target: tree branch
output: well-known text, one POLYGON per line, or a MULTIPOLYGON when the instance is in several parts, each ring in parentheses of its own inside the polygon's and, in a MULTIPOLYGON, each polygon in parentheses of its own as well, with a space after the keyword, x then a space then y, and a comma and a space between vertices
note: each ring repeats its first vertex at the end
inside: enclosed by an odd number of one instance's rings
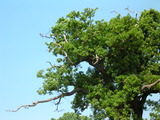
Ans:
POLYGON ((50 37, 46 35, 43 35, 41 32, 40 35, 42 38, 46 37, 44 38, 55 39, 54 37, 50 36, 50 37))
POLYGON ((146 85, 142 86, 141 90, 143 90, 147 88, 148 89, 149 89, 154 86, 158 84, 160 81, 160 79, 158 79, 158 80, 151 84, 146 85))
MULTIPOLYGON (((62 45, 53 41, 53 45, 54 44, 60 47, 61 48, 64 55, 67 59, 72 65, 77 65, 77 63, 74 63, 70 58, 65 50, 64 50, 62 45)), ((54 38, 58 36, 63 36, 65 44, 66 43, 68 42, 67 38, 65 34, 61 35, 54 35, 56 36, 54 37, 50 36, 50 37, 46 35, 44 35, 40 33, 40 36, 43 38, 55 39, 57 38, 54 38)), ((47 50, 50 52, 53 50, 51 49, 52 50, 47 50)))
POLYGON ((137 13, 135 14, 139 13, 136 11, 132 11, 128 8, 126 8, 124 9, 130 11, 128 12, 137 13))
POLYGON ((59 66, 53 65, 51 65, 53 64, 49 61, 46 62, 50 64, 52 68, 60 68, 64 66, 62 65, 57 65, 59 66))
POLYGON ((70 92, 63 93, 55 97, 45 100, 38 101, 31 103, 33 104, 27 105, 22 105, 15 110, 5 110, 11 112, 16 112, 22 108, 26 108, 33 107, 40 103, 44 103, 49 102, 54 100, 59 99, 59 102, 56 104, 59 104, 61 100, 61 98, 66 96, 70 96, 78 92, 83 92, 81 93, 87 94, 87 91, 82 88, 77 88, 75 89, 70 92))
POLYGON ((101 61, 101 58, 96 54, 95 59, 96 57, 96 61, 93 63, 94 65, 98 63, 100 59, 101 61))
POLYGON ((137 19, 138 11, 132 11, 128 8, 125 8, 125 10, 127 10, 132 13, 135 13, 136 15, 135 19, 136 17, 137 19))
POLYGON ((114 10, 114 11, 109 12, 112 13, 116 13, 116 15, 120 14, 118 12, 114 10))

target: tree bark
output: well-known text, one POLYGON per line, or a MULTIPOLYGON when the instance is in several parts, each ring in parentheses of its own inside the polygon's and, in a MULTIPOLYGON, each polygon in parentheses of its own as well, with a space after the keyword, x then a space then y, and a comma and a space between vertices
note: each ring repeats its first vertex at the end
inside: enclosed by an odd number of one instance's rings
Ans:
POLYGON ((142 120, 143 110, 142 106, 139 102, 135 102, 135 104, 133 104, 133 112, 134 110, 133 120, 142 120))
POLYGON ((150 93, 149 91, 146 92, 142 94, 144 95, 140 96, 135 97, 135 98, 131 103, 131 108, 132 108, 134 112, 133 115, 133 119, 136 120, 142 120, 143 118, 142 119, 143 113, 144 105, 146 101, 147 97, 150 93))

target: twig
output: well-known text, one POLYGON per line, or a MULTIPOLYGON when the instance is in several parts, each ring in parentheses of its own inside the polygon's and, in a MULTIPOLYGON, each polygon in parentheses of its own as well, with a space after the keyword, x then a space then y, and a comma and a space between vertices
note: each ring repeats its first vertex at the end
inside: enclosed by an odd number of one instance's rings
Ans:
POLYGON ((116 15, 120 14, 118 12, 114 10, 114 11, 109 12, 112 13, 116 13, 116 15))
POLYGON ((52 68, 59 68, 63 66, 61 65, 57 66, 55 65, 51 65, 53 64, 49 61, 46 62, 50 64, 52 68))
POLYGON ((55 37, 50 36, 50 37, 46 35, 43 35, 41 32, 40 35, 42 38, 46 37, 44 38, 55 39, 55 37))
POLYGON ((60 97, 58 102, 54 104, 57 105, 61 102, 62 97, 60 97))

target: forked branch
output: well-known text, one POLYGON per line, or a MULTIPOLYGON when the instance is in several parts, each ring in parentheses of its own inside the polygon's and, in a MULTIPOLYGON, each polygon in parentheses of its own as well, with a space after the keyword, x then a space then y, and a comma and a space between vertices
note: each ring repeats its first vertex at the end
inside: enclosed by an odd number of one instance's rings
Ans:
POLYGON ((58 103, 56 103, 56 105, 60 103, 62 97, 69 96, 70 96, 78 92, 81 92, 85 94, 88 93, 82 88, 77 88, 75 89, 70 92, 63 93, 55 97, 45 100, 38 101, 31 103, 33 104, 27 105, 22 105, 15 110, 5 110, 11 112, 16 112, 22 108, 26 108, 33 107, 40 103, 44 103, 49 102, 54 100, 59 99, 58 103))
POLYGON ((160 81, 160 79, 158 79, 158 80, 151 84, 146 85, 142 86, 141 90, 143 90, 147 88, 148 89, 149 89, 154 86, 158 84, 160 81))

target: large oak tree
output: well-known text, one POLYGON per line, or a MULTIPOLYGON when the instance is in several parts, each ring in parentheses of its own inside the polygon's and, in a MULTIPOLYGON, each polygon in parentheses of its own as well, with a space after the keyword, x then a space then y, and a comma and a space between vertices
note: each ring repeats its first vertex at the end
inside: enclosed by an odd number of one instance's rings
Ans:
POLYGON ((147 107, 145 106, 152 106, 153 110, 158 114, 160 108, 159 101, 147 100, 148 96, 154 93, 159 94, 160 92, 160 69, 160 12, 153 9, 148 10, 144 10, 138 18, 130 15, 124 16, 118 15, 109 21, 101 20, 95 20, 94 16, 97 9, 87 9, 82 12, 73 11, 65 17, 59 18, 55 26, 52 27, 50 36, 46 36, 42 35, 40 36, 51 39, 45 44, 48 46, 49 52, 53 54, 53 59, 57 59, 58 65, 53 64, 51 60, 50 63, 51 67, 45 70, 40 70, 37 75, 39 77, 45 79, 42 88, 38 92, 40 95, 51 94, 57 91, 59 95, 47 100, 37 101, 30 105, 21 105, 16 111, 23 107, 31 107, 36 105, 39 103, 47 102, 58 99, 57 105, 60 103, 62 98, 68 96, 75 95, 74 99, 72 103, 72 108, 77 112, 84 111, 89 105, 93 111, 94 119, 101 120, 107 117, 111 120, 127 120, 132 117, 135 120, 141 120, 143 112, 147 107), (81 71, 81 67, 88 67, 88 71, 81 71), (88 63, 88 66, 81 66, 82 61, 88 63))

